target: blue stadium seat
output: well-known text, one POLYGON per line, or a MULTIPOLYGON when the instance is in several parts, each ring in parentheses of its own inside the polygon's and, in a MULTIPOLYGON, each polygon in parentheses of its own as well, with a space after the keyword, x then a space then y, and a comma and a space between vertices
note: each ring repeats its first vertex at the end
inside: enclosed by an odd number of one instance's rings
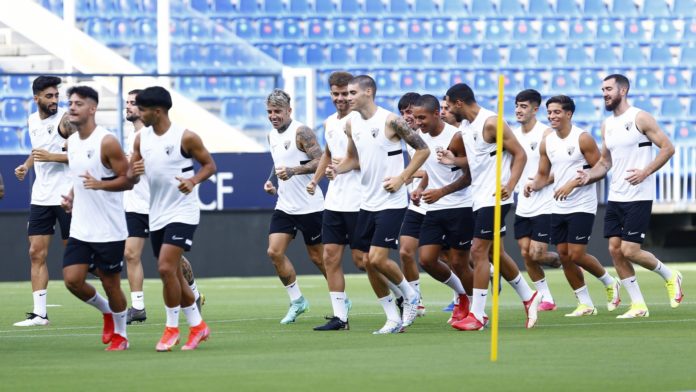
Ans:
POLYGON ((566 41, 567 33, 562 27, 560 19, 551 18, 546 18, 542 20, 541 37, 542 41, 566 41))
POLYGON ((541 66, 553 66, 557 64, 561 64, 563 60, 557 47, 553 44, 546 42, 541 44, 538 48, 537 63, 541 66))
POLYGON ((156 46, 152 45, 140 44, 136 44, 131 47, 130 54, 130 61, 142 68, 144 72, 149 73, 157 71, 157 51, 156 46))
POLYGON ((588 69, 582 69, 579 76, 579 87, 581 91, 589 93, 599 93, 601 90, 602 79, 598 75, 596 70, 588 69))
POLYGON ((414 7, 414 12, 418 15, 434 15, 438 13, 437 4, 435 1, 429 0, 415 0, 414 7))
MULTIPOLYGON (((205 67, 210 69, 211 73, 225 69, 236 68, 237 64, 236 60, 239 56, 235 54, 236 46, 231 44, 212 44, 208 46, 208 50, 207 63, 205 67)), ((214 78, 209 78, 215 80, 216 86, 219 85, 218 80, 214 78)))
POLYGON ((209 0, 189 0, 189 6, 194 10, 198 12, 205 13, 207 13, 211 11, 210 5, 208 1, 209 0))
POLYGON ((569 71, 562 69, 552 69, 551 90, 554 91, 563 91, 567 95, 571 94, 577 90, 578 83, 577 82, 569 71))
POLYGON ((626 42, 623 47, 622 58, 622 63, 624 64, 641 65, 645 64, 646 60, 641 48, 637 43, 633 42, 626 42))
POLYGON ((366 1, 365 4, 365 13, 374 16, 381 16, 386 12, 384 3, 380 0, 375 0, 373 1, 366 1))
POLYGON ((330 46, 330 60, 332 64, 339 65, 351 64, 355 62, 354 56, 352 54, 350 46, 346 44, 335 43, 330 46))
POLYGON ((22 148, 20 139, 17 130, 21 128, 18 128, 7 126, 0 126, 0 151, 7 152, 19 152, 22 148))
POLYGON ((696 18, 693 18, 685 20, 684 28, 684 32, 682 38, 683 41, 692 41, 696 40, 696 18))
MULTIPOLYGON (((142 2, 139 0, 115 0, 116 8, 120 11, 122 15, 134 17, 145 15, 142 2)), ((209 8, 205 10, 207 12, 211 10, 209 8)))
POLYGON ((585 46, 579 43, 572 43, 566 47, 566 56, 565 60, 567 65, 574 66, 583 66, 591 64, 591 60, 586 50, 585 46))
POLYGON ((590 41, 594 40, 595 36, 595 32, 591 29, 590 25, 590 21, 586 19, 574 19, 569 21, 569 37, 571 40, 582 41, 590 41))
POLYGON ((484 39, 490 42, 497 42, 506 41, 511 38, 511 32, 505 28, 504 24, 501 20, 493 19, 488 19, 484 22, 485 24, 484 35, 484 39))
MULTIPOLYGON (((61 0, 41 0, 41 5, 49 10, 53 13, 60 16, 62 15, 63 7, 63 1, 61 0)), ((79 11, 78 14, 82 14, 79 11)), ((75 3, 80 3, 79 1, 75 3)))
MULTIPOLYGON (((696 65, 696 42, 692 41, 688 42, 684 42, 681 48, 680 65, 696 65)), ((693 80, 693 74, 692 77, 693 80)))
POLYGON ((198 44, 184 44, 177 48, 173 47, 172 50, 172 63, 174 67, 180 69, 199 70, 204 65, 204 61, 207 56, 207 49, 204 45, 198 44))
POLYGON ((513 31, 513 36, 516 41, 538 41, 539 37, 539 32, 533 28, 531 21, 527 19, 520 18, 514 20, 513 31))
POLYGON ((0 113, 2 114, 1 118, 4 122, 19 126, 25 125, 29 114, 26 107, 25 108, 24 100, 19 98, 4 98, 0 103, 0 113))
POLYGON ((678 96, 668 96, 662 98, 661 106, 660 111, 660 115, 664 117, 679 118, 683 117, 686 112, 685 107, 678 96))
POLYGON ((574 99, 576 108, 573 116, 574 120, 581 121, 591 121, 597 119, 597 110, 591 97, 585 96, 581 96, 574 99))
POLYGON ((677 16, 694 15, 696 12, 696 0, 674 0, 673 15, 677 16))
POLYGON ((236 124, 241 121, 245 114, 244 103, 245 103, 244 99, 231 97, 232 98, 226 98, 222 100, 221 109, 221 115, 223 119, 227 122, 231 124, 236 124))
POLYGON ((665 68, 664 70, 663 81, 662 85, 665 90, 672 91, 682 91, 688 89, 688 83, 682 73, 682 70, 678 68, 665 68))
POLYGON ((427 46, 425 45, 411 44, 406 47, 406 62, 410 67, 416 66, 420 66, 428 63, 428 59, 431 58, 426 54, 427 46))
POLYGON ((696 97, 694 97, 692 96, 690 100, 689 112, 689 116, 694 119, 696 119, 696 97))
POLYGON ((432 70, 425 73, 424 80, 424 87, 426 91, 437 92, 436 95, 450 87, 447 83, 447 80, 443 76, 443 72, 437 71, 432 70))
POLYGON ((302 24, 300 19, 292 18, 283 18, 283 37, 286 39, 299 39, 305 36, 304 32, 302 28, 302 24))
POLYGON ((477 17, 487 17, 496 16, 497 12, 495 6, 491 0, 476 0, 471 3, 471 15, 477 17))
POLYGON ((111 0, 91 0, 89 4, 90 4, 90 14, 93 16, 100 16, 98 17, 108 18, 116 16, 120 16, 120 11, 116 7, 116 3, 111 0))
POLYGON ((648 92, 659 91, 661 88, 660 82, 657 76, 652 68, 641 68, 636 71, 635 81, 636 89, 644 93, 648 92))
POLYGON ((510 17, 524 16, 526 13, 520 1, 518 0, 500 0, 499 5, 499 13, 501 16, 510 17))
POLYGON ((325 19, 314 18, 307 21, 307 35, 310 40, 324 40, 328 39, 329 35, 329 31, 326 25, 327 23, 325 19))
POLYGON ((556 9, 556 14, 560 16, 569 17, 574 17, 580 15, 580 10, 575 0, 557 0, 556 9))
POLYGON ((465 16, 469 14, 463 0, 443 0, 442 10, 444 15, 455 16, 465 16))
POLYGON ((657 108, 655 106, 652 102, 649 96, 646 96, 642 95, 644 96, 639 96, 633 100, 633 106, 637 107, 648 112, 649 113, 655 113, 657 108))
POLYGON ((411 39, 418 40, 427 38, 430 34, 426 27, 427 23, 426 24, 426 19, 411 19, 408 24, 408 38, 411 39))
POLYGON ((472 74, 466 72, 461 70, 453 70, 450 74, 450 85, 452 85, 460 83, 465 83, 471 86, 473 85, 473 81, 472 74))
POLYGON ((389 13, 396 15, 403 15, 411 13, 411 6, 407 0, 388 0, 389 13))
POLYGON ((528 13, 531 17, 548 16, 552 16, 554 13, 552 6, 548 0, 529 0, 528 7, 528 13))
POLYGON ((644 28, 641 22, 641 20, 637 19, 628 19, 625 21, 624 34, 624 38, 630 40, 642 41, 646 40, 646 33, 644 28))
POLYGON ((669 16, 670 12, 668 4, 663 0, 650 0, 643 2, 642 13, 643 15, 651 17, 662 17, 669 16))
POLYGON ((530 47, 524 44, 520 43, 516 43, 511 47, 508 61, 510 65, 517 66, 524 66, 532 64, 533 60, 530 51, 530 47))
POLYGON ((305 57, 306 55, 306 61, 307 65, 313 66, 317 66, 322 65, 326 63, 326 59, 325 50, 323 45, 314 43, 307 45, 306 50, 305 57))
POLYGON ((614 15, 624 17, 633 17, 638 15, 638 10, 636 5, 633 0, 614 0, 611 12, 614 15))
POLYGON ((266 40, 272 40, 280 37, 280 32, 277 26, 275 19, 267 18, 263 18, 258 21, 259 29, 259 36, 266 40))
POLYGON ((386 40, 401 40, 405 36, 405 32, 400 24, 398 19, 384 19, 382 27, 382 37, 386 40))
POLYGON ((339 40, 350 40, 355 36, 355 32, 352 28, 349 19, 339 18, 341 19, 333 19, 333 38, 339 40))
POLYGON ((434 40, 450 40, 452 32, 450 30, 448 26, 447 20, 441 19, 431 19, 431 35, 434 40))
POLYGON ((355 51, 356 61, 357 65, 368 66, 372 66, 378 63, 378 59, 375 48, 372 44, 361 43, 357 46, 355 51))
POLYGON ((156 19, 152 18, 139 18, 134 21, 135 29, 134 42, 143 43, 150 43, 155 42, 157 35, 157 26, 156 19))
POLYGON ((669 65, 673 63, 672 55, 668 46, 661 42, 656 43, 651 46, 650 57, 650 63, 652 64, 669 65))
POLYGON ((259 33, 251 19, 244 18, 236 19, 235 28, 235 34, 239 37, 245 39, 249 39, 257 37, 259 33))
POLYGON ((157 0, 139 0, 143 14, 148 15, 156 15, 157 13, 157 0))
POLYGON ((265 126, 268 124, 267 120, 267 116, 265 98, 251 98, 247 100, 246 111, 246 118, 251 124, 256 125, 260 125, 265 126))
MULTIPOLYGON (((237 11, 241 14, 255 14, 259 12, 259 5, 257 1, 258 0, 239 0, 238 4, 238 8, 237 11)), ((220 1, 218 0, 218 4, 220 1)), ((218 9, 217 6, 216 9, 218 9)))
POLYGON ((596 36, 598 41, 615 41, 620 40, 622 33, 617 24, 618 19, 600 18, 597 23, 597 29, 596 36))
POLYGON ((660 19, 655 19, 654 22, 653 37, 651 38, 655 41, 674 41, 678 40, 679 36, 678 30, 676 28, 673 19, 665 18, 660 19))
POLYGON ((281 57, 279 53, 279 49, 277 46, 270 44, 259 44, 254 46, 256 47, 256 48, 270 57, 277 61, 281 61, 281 57))
POLYGON ((457 33, 458 39, 462 40, 466 40, 468 42, 473 42, 478 41, 478 32, 474 24, 473 20, 469 19, 458 19, 458 28, 457 33))
POLYGON ((608 14, 608 10, 606 5, 603 0, 585 0, 583 7, 583 13, 585 16, 602 17, 606 16, 608 14))
POLYGON ((474 65, 480 63, 479 59, 476 56, 472 46, 468 44, 463 43, 456 46, 456 63, 459 65, 474 65))
POLYGON ((319 119, 324 119, 331 115, 335 112, 335 107, 332 102, 331 97, 322 97, 317 100, 317 115, 319 119))
POLYGON ((486 44, 482 46, 481 62, 483 65, 494 66, 500 66, 502 61, 500 50, 498 46, 493 44, 486 44))
POLYGON ((6 80, 6 95, 27 96, 33 96, 32 87, 32 80, 29 76, 9 75, 6 80))
POLYGON ((209 19, 197 18, 191 18, 189 24, 189 40, 195 42, 207 42, 213 40, 215 35, 214 28, 212 24, 209 19))
POLYGON ((402 60, 403 61, 400 53, 399 46, 392 44, 385 44, 381 46, 381 60, 382 64, 395 65, 401 64, 402 60))
POLYGON ((371 18, 367 19, 358 19, 358 38, 361 40, 374 40, 378 39, 380 35, 380 31, 376 26, 376 20, 371 18))
POLYGON ((290 0, 289 8, 291 13, 304 16, 310 14, 311 10, 312 11, 309 0, 290 0))
POLYGON ((612 46, 604 42, 600 42, 599 44, 595 45, 594 50, 594 63, 597 65, 601 65, 603 66, 616 64, 618 61, 618 57, 615 52, 612 46))
POLYGON ((675 128, 674 136, 675 142, 682 143, 692 143, 696 142, 696 122, 680 121, 676 123, 675 128))
POLYGON ((86 34, 99 41, 104 42, 109 42, 113 34, 111 30, 111 25, 108 19, 94 17, 96 18, 90 18, 86 20, 83 29, 86 34))
POLYGON ((491 70, 477 70, 474 75, 474 85, 472 86, 473 90, 477 93, 492 93, 498 91, 497 81, 495 72, 491 72, 491 70))
POLYGON ((417 72, 413 70, 404 70, 399 72, 400 89, 403 91, 407 91, 422 90, 422 83, 421 83, 417 72))
POLYGON ((315 4, 314 9, 317 14, 328 15, 328 14, 332 14, 336 12, 336 8, 334 2, 330 0, 315 0, 315 4))
POLYGON ((301 53, 300 45, 294 44, 285 44, 281 46, 281 56, 283 64, 291 66, 298 66, 300 65, 305 61, 301 53))
POLYGON ((277 15, 285 13, 285 6, 282 0, 263 0, 262 2, 263 8, 265 13, 271 15, 277 15))
POLYGON ((339 6, 340 12, 345 15, 358 15, 363 13, 363 9, 360 0, 339 0, 339 6))
POLYGON ((394 90, 394 85, 392 75, 389 70, 377 70, 374 74, 374 79, 377 85, 377 91, 384 91, 388 92, 394 90))
MULTIPOLYGON (((522 89, 520 84, 515 77, 515 73, 511 70, 505 70, 500 72, 504 78, 504 84, 505 90, 508 94, 511 93, 516 93, 522 89)), ((511 105, 506 105, 506 114, 512 107, 512 117, 514 117, 514 99, 512 100, 513 104, 511 105)))

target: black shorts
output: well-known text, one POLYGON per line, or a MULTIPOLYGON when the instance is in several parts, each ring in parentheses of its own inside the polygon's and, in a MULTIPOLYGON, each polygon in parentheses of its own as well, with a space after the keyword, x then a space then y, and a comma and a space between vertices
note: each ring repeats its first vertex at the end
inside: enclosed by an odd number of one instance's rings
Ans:
POLYGON ((61 237, 64 241, 69 238, 69 233, 71 218, 71 214, 67 213, 61 206, 45 206, 30 204, 30 213, 27 228, 28 236, 39 235, 53 235, 55 232, 55 224, 57 220, 60 227, 61 237))
POLYGON ((149 234, 149 215, 132 212, 126 212, 126 218, 128 233, 128 237, 148 238, 149 234))
POLYGON ((551 214, 551 244, 557 245, 561 243, 584 244, 588 244, 592 232, 595 215, 590 213, 583 213, 562 214, 551 214))
POLYGON ((321 237, 324 244, 337 244, 341 245, 350 244, 351 249, 355 249, 355 229, 359 212, 343 212, 328 210, 324 210, 323 213, 321 237))
POLYGON ((386 248, 397 249, 398 245, 399 228, 407 208, 400 209, 389 209, 378 211, 372 211, 360 210, 356 227, 356 244, 358 249, 364 252, 368 252, 371 246, 386 248))
MULTIPOLYGON (((485 240, 493 240, 494 216, 494 207, 483 207, 475 211, 474 212, 474 232, 473 237, 485 240)), ((511 204, 506 204, 501 206, 501 226, 500 233, 501 237, 504 237, 506 232, 505 218, 511 207, 511 204)))
POLYGON ((290 234, 295 238, 298 230, 302 232, 305 245, 316 245, 322 243, 322 219, 323 211, 306 214, 291 215, 279 210, 274 210, 270 223, 269 234, 278 233, 285 233, 290 234))
POLYGON ((401 225, 399 236, 407 236, 419 239, 421 231, 421 227, 423 222, 425 218, 425 214, 422 214, 409 209, 407 209, 402 222, 401 225))
POLYGON ((419 246, 430 245, 443 245, 443 241, 450 248, 464 250, 470 249, 473 236, 473 215, 472 208, 469 207, 465 208, 457 208, 432 211, 428 211, 425 216, 421 229, 421 234, 419 242, 419 246))
POLYGON ((168 244, 176 246, 188 251, 191 249, 194 235, 197 225, 193 225, 175 222, 173 222, 158 230, 150 232, 150 237, 154 255, 157 258, 159 258, 160 251, 163 244, 168 244))
POLYGON ((65 248, 63 260, 63 267, 79 264, 85 264, 89 265, 89 270, 93 272, 95 268, 107 273, 120 273, 123 266, 123 258, 125 247, 125 240, 121 241, 105 242, 86 242, 70 237, 65 248))
POLYGON ((529 237, 534 241, 548 244, 550 241, 551 219, 551 214, 544 214, 531 217, 522 217, 518 215, 515 215, 514 229, 515 233, 515 239, 519 239, 529 237))
POLYGON ((627 241, 642 244, 649 226, 651 215, 652 201, 618 202, 608 201, 604 221, 604 238, 621 237, 623 241, 627 241))

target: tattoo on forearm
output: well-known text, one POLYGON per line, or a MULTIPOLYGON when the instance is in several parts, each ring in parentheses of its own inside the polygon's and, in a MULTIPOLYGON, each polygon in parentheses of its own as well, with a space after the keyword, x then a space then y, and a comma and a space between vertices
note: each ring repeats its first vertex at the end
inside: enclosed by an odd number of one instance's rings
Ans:
POLYGON ((416 131, 412 130, 408 125, 403 118, 398 118, 391 121, 390 125, 398 136, 408 144, 408 145, 417 150, 426 149, 427 145, 416 131))
POLYGON ((77 131, 77 130, 73 124, 68 120, 68 116, 64 115, 61 120, 60 125, 61 135, 65 137, 66 139, 71 135, 77 131))
POLYGON ((294 174, 306 174, 315 172, 322 154, 322 150, 318 143, 314 133, 308 126, 303 126, 298 129, 296 135, 296 142, 299 149, 307 154, 311 161, 303 165, 293 168, 294 174))

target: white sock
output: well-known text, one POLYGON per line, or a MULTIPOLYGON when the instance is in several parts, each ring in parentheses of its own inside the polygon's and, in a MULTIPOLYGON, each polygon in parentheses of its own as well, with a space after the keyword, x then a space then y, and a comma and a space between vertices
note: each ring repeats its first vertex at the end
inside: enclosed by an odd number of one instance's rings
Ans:
POLYGON ((512 280, 507 282, 514 288, 520 298, 525 302, 532 298, 534 293, 520 273, 519 275, 512 280))
POLYGON ((333 312, 334 316, 339 318, 340 320, 345 322, 347 321, 347 317, 346 296, 345 292, 330 292, 331 304, 332 304, 333 312))
POLYGON ((397 285, 403 294, 405 300, 411 302, 414 298, 418 298, 419 294, 415 291, 407 281, 405 278, 397 285))
POLYGON ((457 292, 455 291, 453 291, 453 298, 452 302, 457 303, 459 296, 457 292))
POLYGON ((86 301, 85 302, 90 305, 95 307, 96 308, 103 314, 113 313, 112 312, 109 306, 108 301, 97 292, 94 297, 91 298, 86 301))
POLYGON ((132 308, 139 310, 141 310, 145 308, 144 299, 144 293, 141 291, 137 292, 131 292, 131 304, 132 308))
POLYGON ((631 299, 631 304, 644 304, 645 302, 638 284, 636 276, 634 276, 621 280, 622 285, 627 291, 631 299))
POLYGON ((412 281, 408 282, 415 292, 416 291, 420 296, 420 280, 419 279, 412 281))
POLYGON ((179 320, 180 306, 175 306, 177 307, 170 308, 165 305, 166 315, 166 327, 174 328, 178 328, 179 322, 179 320))
POLYGON ((449 278, 444 282, 443 283, 453 289, 456 294, 455 297, 455 301, 458 301, 458 294, 465 294, 465 291, 461 282, 459 278, 452 272, 449 278))
POLYGON ((555 303, 550 291, 548 284, 545 278, 541 279, 541 280, 534 282, 538 292, 542 295, 542 300, 546 302, 548 302, 555 303))
POLYGON ((47 301, 46 296, 47 298, 47 290, 38 290, 33 292, 33 305, 34 303, 33 313, 40 316, 45 318, 47 314, 47 309, 46 305, 47 301))
POLYGON ((594 307, 592 300, 590 296, 586 285, 574 291, 579 303, 592 307, 594 307))
POLYGON ((608 272, 603 275, 603 276, 598 278, 604 285, 606 287, 614 284, 614 279, 610 274, 609 276, 608 272))
POLYGON ((390 290, 394 295, 395 299, 396 298, 404 297, 404 295, 399 288, 399 287, 387 279, 387 284, 390 290))
POLYGON ((197 288, 197 286, 194 279, 192 284, 189 285, 189 286, 192 291, 194 295, 194 300, 198 300, 198 299, 200 296, 200 294, 197 288))
POLYGON ((485 309, 488 291, 484 289, 479 289, 473 288, 473 298, 471 302, 471 311, 478 320, 482 322, 484 321, 485 313, 485 309))
POLYGON ((190 327, 195 327, 199 325, 203 321, 199 310, 195 302, 191 306, 182 308, 180 309, 184 312, 187 322, 190 327))
POLYGON ((285 287, 287 291, 291 301, 293 301, 297 300, 302 297, 302 293, 301 292, 298 284, 297 281, 296 281, 285 287))
POLYGON ((384 297, 378 299, 383 308, 388 320, 399 322, 401 321, 401 316, 400 316, 398 308, 394 299, 391 295, 384 297))
POLYGON ((112 314, 114 323, 114 333, 118 334, 124 338, 127 338, 126 329, 127 314, 127 310, 112 314))
POLYGON ((656 267, 653 271, 654 272, 658 274, 666 281, 672 278, 672 270, 670 269, 660 261, 658 259, 658 263, 656 267))

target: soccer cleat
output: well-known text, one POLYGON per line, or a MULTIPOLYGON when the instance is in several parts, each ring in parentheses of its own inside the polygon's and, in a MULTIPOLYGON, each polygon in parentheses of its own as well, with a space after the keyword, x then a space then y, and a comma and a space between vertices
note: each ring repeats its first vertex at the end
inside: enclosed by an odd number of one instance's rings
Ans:
POLYGON ((451 325, 453 323, 461 320, 465 318, 469 315, 469 308, 470 306, 468 297, 464 294, 465 295, 459 295, 459 304, 455 305, 451 316, 447 322, 451 325))
POLYGON ((617 309, 621 301, 620 298, 620 287, 621 285, 619 280, 613 277, 614 283, 609 286, 606 286, 605 288, 607 296, 607 311, 611 312, 617 309))
POLYGON ((179 343, 180 339, 179 328, 173 327, 165 327, 165 330, 160 340, 156 345, 156 351, 161 352, 171 351, 171 348, 179 343))
POLYGON ((417 314, 418 304, 420 300, 420 295, 410 301, 404 301, 403 307, 402 322, 402 327, 407 327, 414 323, 415 318, 416 320, 417 314))
POLYGON ((302 296, 298 300, 292 301, 286 315, 280 322, 280 324, 288 324, 294 322, 299 315, 309 310, 309 304, 307 300, 302 296))
POLYGON ((147 318, 145 309, 137 309, 130 307, 132 308, 128 308, 127 315, 127 319, 126 323, 129 325, 133 322, 145 322, 147 318))
POLYGON ((489 319, 485 316, 483 321, 476 318, 474 314, 470 312, 467 316, 461 320, 452 323, 451 326, 457 330, 466 331, 479 331, 484 329, 489 319))
POLYGON ((453 301, 448 304, 448 305, 443 308, 442 309, 443 312, 451 312, 453 311, 455 306, 455 302, 453 301))
POLYGON ((527 317, 525 328, 533 328, 537 321, 538 317, 538 309, 540 302, 541 304, 542 296, 538 291, 535 291, 532 296, 528 301, 523 301, 523 303, 527 317))
POLYGON ((398 297, 395 302, 399 310, 400 316, 403 316, 404 306, 404 297, 398 297))
POLYGON ((373 331, 373 335, 386 334, 396 334, 402 332, 402 323, 399 319, 399 321, 387 320, 383 327, 377 331, 373 331))
POLYGON ((565 317, 575 317, 592 316, 597 315, 597 311, 595 307, 593 307, 586 305, 582 304, 578 304, 578 305, 574 311, 565 315, 565 317))
POLYGON ((201 342, 208 340, 210 334, 210 330, 205 322, 201 320, 201 323, 194 327, 190 327, 189 337, 186 344, 180 349, 184 351, 192 350, 196 349, 201 342))
POLYGON ((111 344, 104 350, 107 351, 123 351, 129 348, 129 343, 127 339, 118 334, 114 334, 112 339, 111 340, 111 344))
POLYGON ((684 296, 682 286, 682 282, 683 278, 681 272, 674 270, 671 279, 667 280, 665 286, 667 289, 670 301, 670 306, 673 308, 677 308, 683 300, 684 296))
POLYGON ((46 326, 50 323, 47 315, 44 317, 38 315, 34 313, 30 312, 31 313, 26 313, 26 319, 19 322, 14 323, 13 325, 18 327, 37 326, 46 326))
POLYGON ((618 319, 628 319, 645 317, 649 317, 649 312, 647 306, 643 303, 635 303, 631 305, 629 310, 623 314, 616 317, 618 319))
POLYGON ((204 294, 200 293, 199 292, 199 297, 195 300, 197 307, 199 311, 202 315, 202 307, 205 303, 206 299, 204 294))
POLYGON ((114 322, 112 313, 104 313, 103 316, 103 320, 102 343, 107 344, 111 342, 114 335, 114 322))
POLYGON ((557 307, 555 304, 555 303, 547 301, 544 301, 540 302, 538 307, 538 311, 553 311, 557 309, 557 307))
POLYGON ((321 326, 314 327, 313 330, 318 331, 342 331, 349 330, 349 324, 347 320, 345 322, 334 316, 329 319, 327 323, 321 326))
POLYGON ((420 297, 417 306, 417 317, 421 317, 425 316, 426 312, 426 308, 423 303, 422 301, 422 297, 420 297))

